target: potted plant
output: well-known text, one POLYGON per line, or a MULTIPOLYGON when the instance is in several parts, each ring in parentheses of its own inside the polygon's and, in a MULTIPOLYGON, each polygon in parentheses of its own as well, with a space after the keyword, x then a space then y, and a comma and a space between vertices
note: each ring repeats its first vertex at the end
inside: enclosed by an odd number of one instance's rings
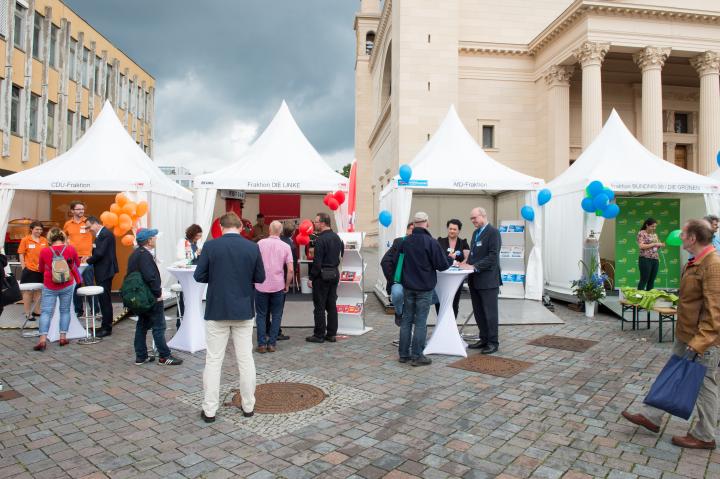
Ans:
POLYGON ((605 283, 608 279, 608 275, 601 271, 597 261, 594 257, 588 266, 582 259, 579 263, 583 270, 581 278, 572 282, 572 290, 576 297, 585 304, 585 313, 586 317, 590 318, 594 317, 597 301, 606 296, 605 283))

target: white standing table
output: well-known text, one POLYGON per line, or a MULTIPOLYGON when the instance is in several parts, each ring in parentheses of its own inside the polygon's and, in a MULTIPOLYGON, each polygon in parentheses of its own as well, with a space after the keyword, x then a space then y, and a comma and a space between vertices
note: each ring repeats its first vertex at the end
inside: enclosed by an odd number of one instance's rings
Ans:
MULTIPOLYGON (((86 330, 80 322, 76 314, 75 309, 74 300, 72 300, 70 308, 70 315, 71 317, 68 330, 66 335, 66 339, 77 339, 86 337, 86 330)), ((47 341, 54 342, 58 341, 60 336, 59 331, 59 299, 56 300, 55 310, 51 320, 47 337, 47 341)), ((81 278, 83 271, 87 268, 87 264, 83 264, 78 267, 81 278)))
POLYGON ((194 280, 193 275, 195 270, 195 266, 191 266, 186 268, 174 267, 170 267, 166 270, 177 278, 182 287, 184 306, 183 318, 180 327, 173 338, 167 343, 170 348, 193 353, 206 349, 206 342, 204 318, 202 303, 202 299, 207 285, 194 280))
POLYGON ((458 330, 452 306, 453 299, 458 289, 471 270, 452 268, 445 271, 437 271, 437 284, 435 289, 440 301, 440 308, 437 322, 432 335, 423 352, 425 355, 432 354, 438 354, 467 357, 467 344, 462 338, 458 330))

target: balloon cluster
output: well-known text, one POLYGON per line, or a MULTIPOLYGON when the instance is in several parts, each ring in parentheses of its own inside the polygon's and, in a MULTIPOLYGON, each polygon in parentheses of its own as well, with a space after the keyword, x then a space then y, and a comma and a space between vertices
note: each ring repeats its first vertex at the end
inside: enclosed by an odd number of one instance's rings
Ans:
POLYGON ((330 192, 325 195, 323 202, 330 210, 334 211, 338 209, 341 204, 345 201, 345 192, 339 190, 334 193, 330 192))
MULTIPOLYGON (((552 197, 552 192, 546 188, 539 191, 537 198, 539 206, 543 206, 549 202, 552 197)), ((530 222, 534 221, 535 213, 533 207, 529 205, 525 205, 521 208, 520 213, 523 219, 530 222)))
POLYGON ((148 204, 145 200, 137 203, 130 201, 124 193, 118 193, 115 198, 115 202, 110 205, 109 210, 105 211, 100 215, 100 219, 104 227, 111 229, 116 237, 122 237, 121 243, 126 246, 132 246, 134 241, 134 236, 126 234, 130 231, 138 226, 138 220, 147 214, 148 210, 148 204))
POLYGON ((295 237, 294 240, 297 245, 302 246, 309 244, 310 240, 309 236, 313 233, 314 229, 313 225, 311 221, 305 218, 300 224, 298 228, 298 233, 295 237))
POLYGON ((586 213, 594 213, 605 218, 610 219, 617 217, 620 212, 620 208, 617 204, 612 202, 615 198, 615 194, 611 189, 606 187, 599 180, 593 180, 586 188, 586 197, 582 199, 581 206, 586 213))

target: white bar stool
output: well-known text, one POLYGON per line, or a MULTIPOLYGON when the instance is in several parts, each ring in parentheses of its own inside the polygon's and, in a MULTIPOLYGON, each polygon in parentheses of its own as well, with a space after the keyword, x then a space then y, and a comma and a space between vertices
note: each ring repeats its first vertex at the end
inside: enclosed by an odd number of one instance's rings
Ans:
POLYGON ((85 345, 94 344, 101 341, 102 338, 96 338, 96 331, 95 322, 97 317, 95 307, 94 297, 103 293, 104 289, 100 286, 85 286, 77 289, 76 294, 83 298, 83 304, 85 313, 84 315, 86 331, 86 337, 78 340, 78 344, 83 344, 85 345), (89 322, 92 321, 92 336, 90 336, 89 322), (89 298, 93 298, 94 299, 89 301, 89 298), (91 308, 88 303, 92 304, 91 308))
MULTIPOLYGON (((42 283, 20 283, 19 288, 21 292, 31 292, 40 291, 44 288, 42 283)), ((21 337, 35 337, 39 336, 39 330, 27 330, 25 329, 29 320, 26 316, 24 323, 21 328, 21 337)), ((32 303, 30 311, 34 313, 37 303, 42 299, 39 299, 32 303)))
POLYGON ((177 317, 175 318, 177 327, 177 320, 181 324, 183 320, 183 316, 182 312, 180 308, 180 296, 182 292, 182 287, 180 283, 176 283, 170 286, 170 290, 173 294, 176 301, 177 317))

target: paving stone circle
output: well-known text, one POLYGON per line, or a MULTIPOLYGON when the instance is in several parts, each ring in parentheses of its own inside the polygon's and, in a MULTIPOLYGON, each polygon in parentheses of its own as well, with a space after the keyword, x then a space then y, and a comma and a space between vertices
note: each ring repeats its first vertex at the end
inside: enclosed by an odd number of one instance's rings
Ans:
POLYGON ((578 352, 584 352, 597 343, 596 341, 560 336, 551 335, 547 335, 534 339, 526 344, 537 346, 556 349, 578 352))
MULTIPOLYGON (((321 389, 315 386, 309 384, 292 382, 285 382, 281 383, 270 383, 257 385, 255 393, 256 402, 254 412, 260 414, 285 414, 305 410, 318 405, 326 398, 325 392, 321 389)), ((235 391, 232 401, 224 404, 239 407, 242 403, 241 395, 239 391, 235 391)))
POLYGON ((507 378, 511 377, 523 371, 533 365, 533 363, 505 358, 496 356, 478 354, 449 364, 448 366, 469 371, 507 378))

